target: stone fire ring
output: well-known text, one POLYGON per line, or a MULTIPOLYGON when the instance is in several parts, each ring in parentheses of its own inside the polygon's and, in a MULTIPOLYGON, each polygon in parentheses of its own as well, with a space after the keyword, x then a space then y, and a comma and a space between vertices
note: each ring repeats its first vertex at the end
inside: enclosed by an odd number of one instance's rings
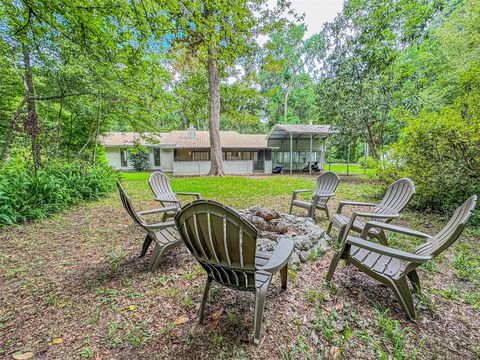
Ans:
POLYGON ((257 242, 257 248, 260 250, 269 251, 273 250, 280 239, 287 237, 293 240, 295 244, 294 251, 288 264, 300 264, 316 258, 320 255, 325 252, 329 245, 330 237, 326 234, 325 230, 317 226, 311 218, 278 213, 274 210, 261 207, 252 207, 247 209, 238 211, 259 230, 257 242))

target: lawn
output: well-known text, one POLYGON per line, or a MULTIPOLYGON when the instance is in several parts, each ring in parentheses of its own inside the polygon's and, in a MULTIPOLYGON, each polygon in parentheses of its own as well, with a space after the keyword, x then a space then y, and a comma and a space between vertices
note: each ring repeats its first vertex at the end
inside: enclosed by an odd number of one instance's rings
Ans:
MULTIPOLYGON (((181 248, 169 254, 155 273, 147 273, 149 254, 140 260, 137 256, 144 236, 123 210, 116 193, 108 198, 76 207, 46 220, 0 229, 0 357, 10 358, 17 353, 33 352, 35 359, 59 359, 76 358, 95 359, 232 358, 315 359, 319 358, 388 359, 477 358, 480 354, 480 251, 480 230, 470 227, 456 244, 439 258, 422 267, 419 274, 423 287, 423 296, 418 299, 419 322, 407 321, 398 302, 389 290, 351 268, 340 266, 330 287, 323 282, 335 246, 308 263, 289 271, 289 287, 285 293, 280 290, 279 279, 274 279, 267 298, 261 345, 255 347, 251 342, 253 327, 253 295, 213 286, 203 326, 195 326, 205 275, 185 249, 181 248)), ((314 176, 212 177, 172 178, 175 191, 193 191, 236 208, 261 205, 287 212, 292 189, 313 188, 314 176)), ((383 189, 362 177, 344 177, 330 208, 335 209, 339 199, 375 201, 383 189)), ((139 210, 156 206, 146 180, 149 174, 123 174, 122 183, 139 210)), ((424 214, 408 210, 399 222, 433 234, 446 219, 438 215, 424 214)), ((391 244, 410 251, 417 243, 405 237, 390 237, 391 244)), ((319 226, 326 227, 324 215, 319 213, 319 226)))

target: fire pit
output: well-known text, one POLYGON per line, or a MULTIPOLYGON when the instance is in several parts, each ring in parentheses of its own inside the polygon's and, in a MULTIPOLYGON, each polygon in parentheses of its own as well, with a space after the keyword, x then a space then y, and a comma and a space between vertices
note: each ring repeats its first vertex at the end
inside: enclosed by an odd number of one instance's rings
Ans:
POLYGON ((295 245, 294 252, 291 257, 290 264, 297 264, 301 262, 305 262, 310 258, 324 252, 327 249, 330 238, 326 235, 325 231, 316 225, 313 220, 309 218, 279 213, 274 210, 260 207, 252 207, 239 212, 259 230, 257 245, 259 249, 269 251, 274 249, 278 241, 284 237, 289 237, 294 241, 295 245))

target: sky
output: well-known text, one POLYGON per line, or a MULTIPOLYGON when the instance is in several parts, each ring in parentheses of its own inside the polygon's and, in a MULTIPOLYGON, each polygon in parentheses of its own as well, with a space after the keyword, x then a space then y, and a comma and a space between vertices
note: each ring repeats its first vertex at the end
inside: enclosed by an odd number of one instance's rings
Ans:
MULTIPOLYGON (((331 21, 336 17, 337 13, 341 12, 343 5, 343 0, 291 0, 291 7, 299 14, 305 13, 305 17, 304 21, 308 28, 306 36, 309 37, 314 34, 319 32, 322 28, 323 23, 331 21)), ((276 4, 276 0, 269 0, 269 3, 276 4)))

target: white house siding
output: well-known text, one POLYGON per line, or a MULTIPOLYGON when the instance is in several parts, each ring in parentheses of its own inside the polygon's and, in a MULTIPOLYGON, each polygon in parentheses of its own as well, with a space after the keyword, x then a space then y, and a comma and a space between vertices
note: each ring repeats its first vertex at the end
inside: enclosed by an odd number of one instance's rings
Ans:
POLYGON ((109 165, 116 169, 121 170, 133 170, 133 168, 131 165, 129 160, 127 161, 128 165, 127 167, 122 167, 121 165, 120 152, 121 147, 107 147, 106 150, 106 157, 108 161, 109 165))
MULTIPOLYGON (((207 175, 210 169, 211 161, 174 161, 173 164, 173 174, 182 176, 187 175, 207 175)), ((223 161, 224 170, 226 174, 249 174, 253 173, 253 160, 237 160, 235 161, 223 161)), ((270 167, 270 173, 271 171, 271 165, 270 167)))
MULTIPOLYGON (((265 160, 264 165, 264 173, 269 174, 273 173, 272 172, 272 160, 265 160)), ((273 157, 273 154, 272 155, 273 157)))
POLYGON ((161 167, 162 171, 167 172, 173 172, 173 165, 174 153, 173 149, 161 149, 161 167))

